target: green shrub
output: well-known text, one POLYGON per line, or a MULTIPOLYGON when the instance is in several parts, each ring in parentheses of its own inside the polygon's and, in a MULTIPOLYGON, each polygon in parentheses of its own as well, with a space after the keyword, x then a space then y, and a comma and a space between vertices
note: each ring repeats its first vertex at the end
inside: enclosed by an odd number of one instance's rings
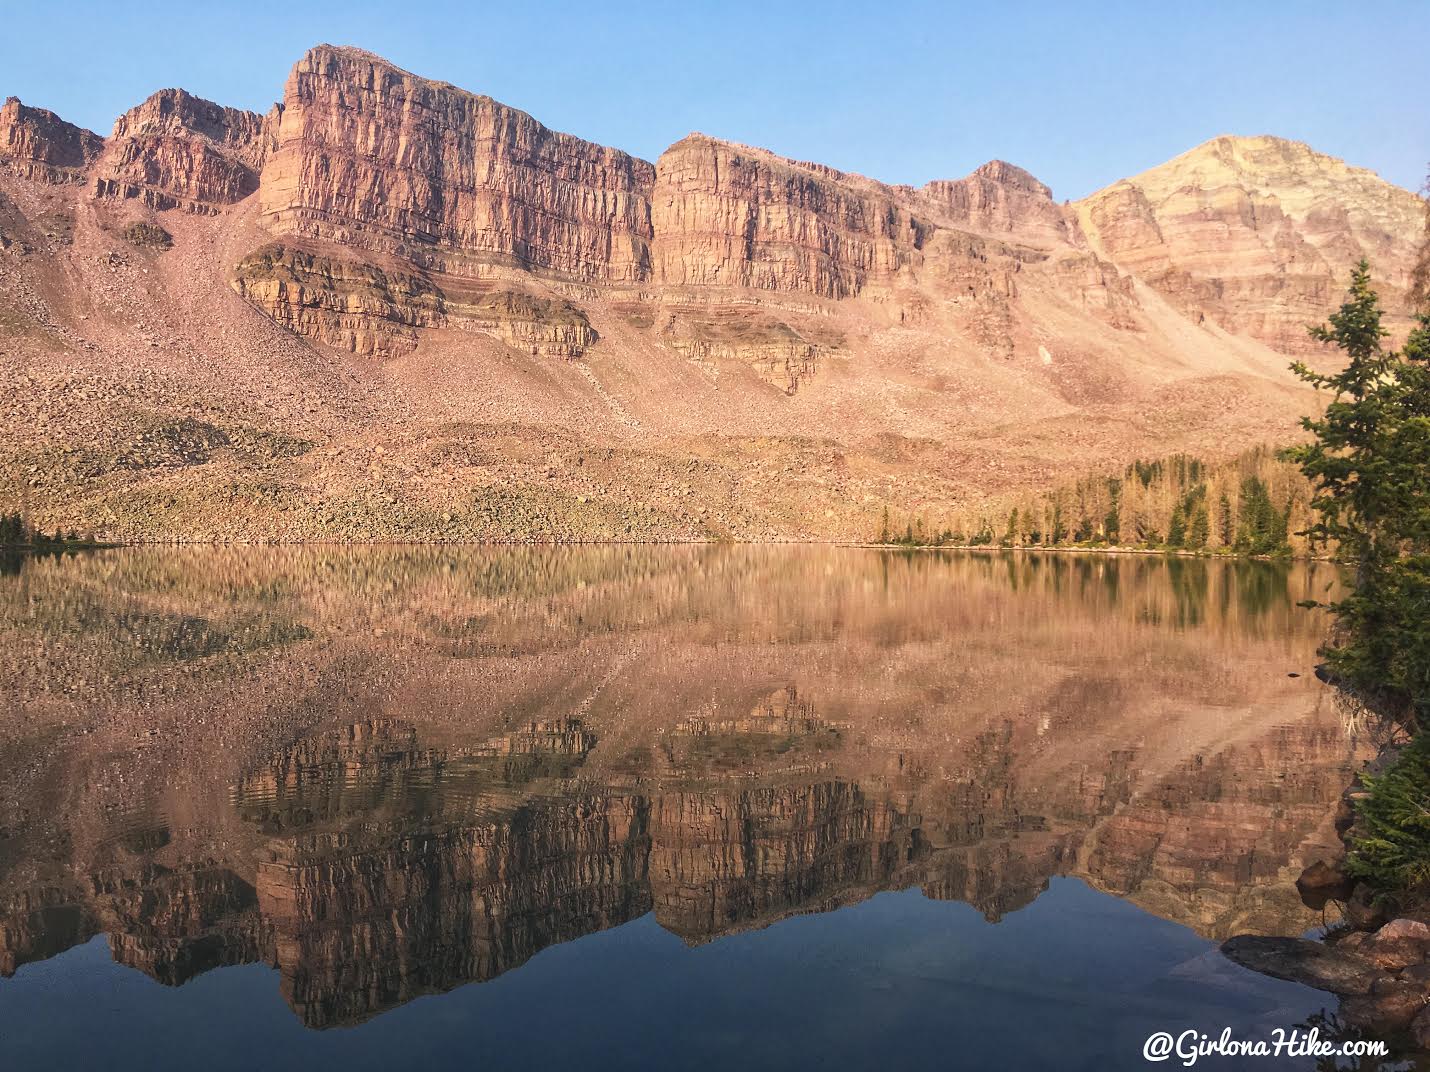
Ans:
POLYGON ((123 232, 123 237, 132 244, 140 247, 156 249, 161 251, 170 249, 173 244, 172 236, 162 227, 145 222, 136 222, 129 225, 123 232))
POLYGON ((1357 802, 1357 822, 1351 833, 1351 848, 1347 862, 1348 871, 1379 889, 1415 892, 1430 892, 1430 734, 1420 733, 1381 775, 1364 778, 1369 795, 1357 802))

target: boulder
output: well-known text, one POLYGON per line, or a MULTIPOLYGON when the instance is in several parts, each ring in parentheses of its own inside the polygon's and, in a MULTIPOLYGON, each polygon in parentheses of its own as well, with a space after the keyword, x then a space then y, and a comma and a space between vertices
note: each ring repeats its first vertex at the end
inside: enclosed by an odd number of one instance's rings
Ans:
POLYGON ((1354 880, 1347 876, 1340 866, 1318 861, 1305 868, 1295 883, 1304 905, 1319 912, 1329 901, 1346 901, 1354 886, 1354 880))
POLYGON ((1352 930, 1326 940, 1342 952, 1360 952, 1361 946, 1371 937, 1370 932, 1352 930))
POLYGON ((1408 967, 1399 974, 1402 979, 1425 986, 1430 990, 1430 962, 1422 962, 1408 967))
POLYGON ((1396 971, 1424 962, 1430 952, 1430 927, 1421 921, 1402 918, 1398 918, 1386 924, 1372 935, 1360 946, 1359 953, 1387 970, 1396 971))
POLYGON ((1350 1025, 1362 1028, 1374 1034, 1394 1034, 1405 1030, 1424 1013, 1430 994, 1422 987, 1395 979, 1383 978, 1375 983, 1370 994, 1346 997, 1341 1004, 1341 1016, 1350 1025))

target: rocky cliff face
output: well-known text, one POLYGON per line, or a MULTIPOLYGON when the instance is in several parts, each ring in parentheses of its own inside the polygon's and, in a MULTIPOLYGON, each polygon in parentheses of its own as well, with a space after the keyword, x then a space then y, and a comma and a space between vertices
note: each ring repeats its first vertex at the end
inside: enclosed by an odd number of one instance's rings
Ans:
POLYGON ((606 282, 644 279, 649 263, 651 166, 622 152, 551 131, 527 115, 488 98, 422 79, 360 50, 318 46, 297 63, 286 85, 275 151, 265 167, 261 201, 269 228, 276 234, 335 241, 348 247, 406 256, 425 269, 479 277, 502 269, 557 273, 575 279, 606 282))
POLYGON ((657 165, 652 211, 654 279, 668 285, 791 291, 838 299, 856 296, 872 277, 888 276, 910 262, 922 245, 929 227, 896 201, 886 186, 818 165, 784 160, 767 151, 726 143, 696 133, 666 150, 657 165))
POLYGON ((119 537, 231 539, 867 539, 883 513, 957 530, 1080 472, 1120 472, 1129 458, 1183 451, 1211 459, 1290 437, 1317 400, 1288 376, 1285 355, 1308 350, 1304 327, 1334 309, 1351 262, 1368 255, 1396 332, 1403 332, 1422 216, 1420 200, 1364 172, 1277 138, 1223 138, 1067 207, 1023 168, 994 160, 961 179, 898 186, 695 133, 653 163, 562 133, 494 100, 412 74, 361 50, 320 45, 300 59, 266 117, 165 89, 119 118, 108 142, 13 100, 0 109, 0 341, 25 372, 0 383, 0 403, 20 431, 0 444, 0 505, 25 503, 41 524, 119 537), (127 444, 196 420, 211 431, 201 449, 168 452, 169 463, 135 465, 127 444))
POLYGON ((532 276, 609 283, 645 279, 649 266, 651 165, 617 151, 549 130, 527 115, 492 100, 414 76, 364 52, 323 46, 310 51, 293 70, 274 126, 275 148, 264 166, 260 198, 265 225, 283 241, 244 258, 235 270, 235 289, 276 320, 299 334, 363 354, 390 355, 415 349, 421 328, 449 327, 492 335, 527 354, 580 357, 597 336, 583 310, 558 294, 543 294, 532 276), (520 279, 516 288, 489 281, 520 279))
POLYGON ((1370 261, 1389 310, 1403 312, 1417 243, 1420 201, 1371 173, 1318 153, 1303 144, 1270 137, 1220 137, 1145 173, 1109 186, 1072 207, 1093 247, 1165 295, 1176 307, 1200 324, 1208 319, 1230 333, 1249 335, 1290 353, 1313 349, 1304 326, 1321 320, 1336 303, 1352 265, 1363 257, 1370 261))
POLYGON ((566 300, 492 283, 436 277, 403 264, 386 270, 370 261, 316 252, 272 242, 243 258, 233 270, 233 285, 237 292, 289 330, 359 354, 389 356, 413 351, 419 343, 419 328, 446 327, 479 331, 496 336, 517 350, 536 355, 581 356, 597 336, 582 308, 566 300))
MULTIPOLYGON (((366 53, 323 46, 303 57, 289 80, 260 194, 266 226, 288 243, 345 266, 336 274, 406 273, 424 294, 471 288, 470 280, 500 278, 533 283, 657 286, 667 293, 669 314, 641 291, 642 316, 663 346, 704 367, 742 364, 790 394, 815 373, 832 349, 822 332, 782 318, 723 314, 742 290, 838 301, 858 297, 871 282, 911 281, 929 243, 935 271, 976 302, 991 291, 1011 292, 1004 268, 997 283, 962 276, 985 276, 986 250, 969 246, 967 231, 992 233, 1046 245, 1069 246, 1067 224, 1046 187, 1020 169, 996 160, 967 178, 912 191, 696 134, 672 146, 655 165, 548 130, 528 116, 485 98, 419 78, 366 53), (737 330, 722 330, 721 319, 743 320, 737 330)), ((581 357, 597 336, 566 318, 473 316, 462 326, 445 300, 439 313, 401 293, 363 297, 343 286, 305 285, 301 293, 255 278, 248 259, 237 269, 237 289, 275 319, 302 334, 360 353, 383 355, 412 350, 425 327, 473 326, 531 353, 581 357)), ((1005 310, 981 311, 976 336, 996 351, 1009 349, 1005 310)))
POLYGON ((270 146, 265 120, 260 115, 214 104, 177 89, 161 90, 117 119, 114 130, 95 166, 94 191, 97 198, 134 199, 159 210, 176 208, 198 213, 211 213, 241 200, 258 190, 258 172, 270 146))
POLYGON ((1016 236, 1046 249, 1071 241, 1068 223, 1061 209, 1053 202, 1051 190, 1025 170, 996 159, 982 166, 962 180, 940 180, 929 183, 919 191, 921 198, 932 206, 938 217, 954 226, 999 235, 1016 236))
POLYGON ((0 164, 24 178, 47 183, 84 182, 84 170, 99 155, 104 143, 98 135, 66 122, 48 110, 26 106, 16 97, 11 96, 0 107, 0 164))

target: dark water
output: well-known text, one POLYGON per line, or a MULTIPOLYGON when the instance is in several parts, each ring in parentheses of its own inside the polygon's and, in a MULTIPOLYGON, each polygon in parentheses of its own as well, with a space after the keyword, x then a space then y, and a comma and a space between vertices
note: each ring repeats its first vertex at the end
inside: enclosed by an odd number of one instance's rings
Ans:
MULTIPOLYGON (((1320 1012, 1322 995, 1235 968, 1215 948, 1233 932, 1301 933, 1321 924, 1292 887, 1301 866, 1331 851, 1336 798, 1372 745, 1310 674, 1324 621, 1296 605, 1332 580, 1307 566, 1060 555, 901 555, 861 550, 607 548, 564 550, 130 550, 19 563, 0 583, 0 1068, 897 1068, 1142 1069, 1141 1042, 1156 1029, 1264 1038, 1320 1012)), ((1302 1067, 1265 1058, 1244 1067, 1302 1067)))

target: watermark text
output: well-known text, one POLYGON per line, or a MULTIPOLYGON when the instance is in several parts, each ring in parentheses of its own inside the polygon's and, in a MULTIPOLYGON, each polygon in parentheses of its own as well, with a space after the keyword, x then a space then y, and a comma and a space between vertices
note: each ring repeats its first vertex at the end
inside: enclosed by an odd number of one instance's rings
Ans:
POLYGON ((1251 1056, 1333 1058, 1389 1055, 1389 1046, 1383 1041, 1361 1040, 1332 1041, 1320 1037, 1319 1027, 1306 1030, 1276 1028, 1269 1039, 1233 1039, 1231 1027, 1227 1027, 1216 1037, 1192 1028, 1177 1034, 1165 1031, 1154 1032, 1143 1044, 1143 1056, 1149 1062, 1162 1062, 1175 1059, 1184 1067, 1192 1067, 1203 1057, 1251 1056))

